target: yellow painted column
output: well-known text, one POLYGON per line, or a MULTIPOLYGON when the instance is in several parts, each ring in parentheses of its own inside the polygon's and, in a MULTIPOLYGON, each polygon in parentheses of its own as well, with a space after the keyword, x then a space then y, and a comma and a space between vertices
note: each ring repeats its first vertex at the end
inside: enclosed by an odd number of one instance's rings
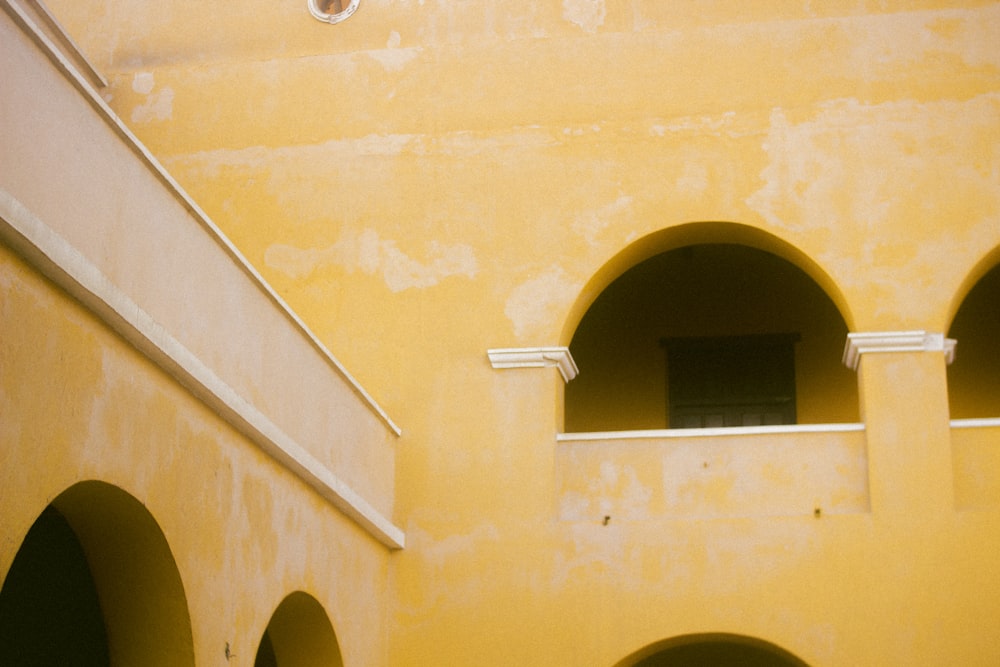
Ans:
POLYGON ((861 414, 866 427, 869 464, 869 479, 872 510, 876 515, 910 516, 921 521, 953 508, 953 486, 950 441, 950 421, 947 393, 946 363, 954 344, 941 335, 918 331, 863 334, 850 334, 844 362, 858 371, 861 414))

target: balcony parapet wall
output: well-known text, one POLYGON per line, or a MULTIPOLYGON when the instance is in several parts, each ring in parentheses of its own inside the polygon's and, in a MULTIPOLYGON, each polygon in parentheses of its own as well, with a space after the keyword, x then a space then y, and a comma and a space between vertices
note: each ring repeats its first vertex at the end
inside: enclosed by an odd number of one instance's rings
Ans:
POLYGON ((956 508, 961 510, 994 509, 1000 507, 1000 418, 951 420, 951 444, 952 450, 956 508))
POLYGON ((391 549, 403 547, 403 534, 390 520, 394 505, 394 447, 400 430, 111 110, 87 80, 17 1, 0 1, 0 61, 4 62, 0 103, 0 239, 75 298, 281 464, 391 549))
POLYGON ((819 425, 559 434, 556 456, 557 515, 563 521, 630 521, 706 519, 711 518, 865 513, 869 511, 868 470, 864 427, 860 424, 819 425))

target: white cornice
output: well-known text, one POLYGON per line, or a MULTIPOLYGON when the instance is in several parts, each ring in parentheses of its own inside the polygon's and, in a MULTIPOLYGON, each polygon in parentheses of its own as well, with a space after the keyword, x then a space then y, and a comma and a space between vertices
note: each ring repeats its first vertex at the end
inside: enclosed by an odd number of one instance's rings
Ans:
POLYGON ((921 330, 912 331, 874 332, 848 333, 842 360, 845 365, 853 370, 857 369, 862 354, 871 353, 919 352, 943 352, 947 363, 952 363, 956 340, 947 338, 941 333, 932 333, 921 330))
POLYGON ((517 368, 556 367, 567 383, 578 375, 578 369, 567 347, 554 347, 511 348, 491 349, 487 351, 492 367, 496 369, 517 368))

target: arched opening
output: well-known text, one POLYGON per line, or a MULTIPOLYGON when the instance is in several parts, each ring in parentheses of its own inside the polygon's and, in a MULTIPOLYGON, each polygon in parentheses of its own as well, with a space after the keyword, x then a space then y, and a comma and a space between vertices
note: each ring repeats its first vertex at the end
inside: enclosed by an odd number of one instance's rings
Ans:
POLYGON ((193 645, 186 600, 175 562, 159 526, 141 503, 121 489, 102 482, 90 481, 76 484, 59 496, 41 513, 25 537, 0 590, 0 664, 149 665, 194 665, 193 645))
MULTIPOLYGON (((774 424, 858 422, 857 377, 840 363, 849 325, 828 293, 800 266, 758 244, 715 242, 688 244, 655 254, 631 266, 604 288, 583 315, 569 345, 581 374, 565 388, 565 431, 572 432, 768 425, 774 424)), ((740 226, 722 225, 723 230, 740 226)))
POLYGON ((619 663, 615 667, 715 667, 730 666, 751 667, 806 667, 805 662, 779 647, 764 641, 736 635, 719 634, 681 636, 646 648, 619 663))
POLYGON ((1000 264, 997 264, 980 278, 966 295, 955 315, 947 336, 958 342, 954 361, 948 367, 949 402, 952 419, 987 418, 1000 418, 1000 264))
POLYGON ((255 659, 254 667, 342 667, 343 663, 337 639, 328 617, 318 601, 306 593, 298 591, 287 596, 274 612, 262 636, 255 659))
POLYGON ((0 664, 20 664, 43 665, 72 664, 96 666, 109 664, 106 630, 92 576, 82 548, 72 529, 59 511, 50 506, 39 517, 28 532, 12 564, 0 593, 0 664))

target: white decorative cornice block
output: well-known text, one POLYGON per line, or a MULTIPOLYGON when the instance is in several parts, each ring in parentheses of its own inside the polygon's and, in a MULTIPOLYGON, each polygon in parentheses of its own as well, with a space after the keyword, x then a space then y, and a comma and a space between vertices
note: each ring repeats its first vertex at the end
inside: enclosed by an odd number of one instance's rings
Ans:
POLYGON ((532 348, 513 348, 491 349, 487 351, 492 367, 496 369, 517 368, 557 367, 564 380, 568 382, 577 376, 578 369, 567 347, 534 347, 532 348))
POLYGON ((939 351, 944 353, 947 364, 953 362, 956 340, 945 337, 943 333, 932 333, 921 330, 913 331, 879 332, 848 333, 842 360, 845 365, 853 370, 857 369, 862 354, 871 353, 916 352, 930 352, 939 351))

